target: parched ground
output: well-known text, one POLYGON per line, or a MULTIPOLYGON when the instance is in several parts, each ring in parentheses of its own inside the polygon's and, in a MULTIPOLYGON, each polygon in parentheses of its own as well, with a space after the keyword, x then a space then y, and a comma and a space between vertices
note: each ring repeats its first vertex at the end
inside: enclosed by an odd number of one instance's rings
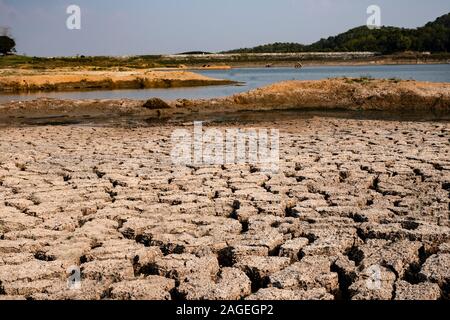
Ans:
POLYGON ((0 128, 0 299, 317 299, 433 299, 450 298, 450 226, 449 219, 450 163, 450 122, 407 122, 326 118, 316 118, 252 124, 252 127, 279 128, 281 137, 281 168, 278 174, 262 173, 257 166, 233 165, 210 167, 174 167, 170 161, 172 125, 130 128, 118 127, 59 126, 12 127, 0 128), (66 269, 80 265, 82 277, 81 290, 68 290, 66 269), (378 268, 379 282, 375 287, 369 285, 374 268, 378 268))

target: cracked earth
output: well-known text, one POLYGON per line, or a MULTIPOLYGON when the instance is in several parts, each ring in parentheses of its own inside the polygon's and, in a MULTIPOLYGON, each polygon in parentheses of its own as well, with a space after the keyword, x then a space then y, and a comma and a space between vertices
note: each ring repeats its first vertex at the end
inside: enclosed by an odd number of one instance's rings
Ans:
MULTIPOLYGON (((309 118, 235 125, 240 128, 276 128, 280 130, 280 171, 276 174, 262 172, 257 165, 191 166, 172 166, 170 136, 174 129, 188 127, 169 124, 141 127, 41 126, 0 128, 0 299, 250 299, 289 299, 296 300, 319 299, 448 299, 450 292, 450 122, 410 122, 329 118, 309 118), (78 266, 81 271, 81 290, 71 290, 67 288, 68 268, 78 266), (368 285, 374 265, 379 269, 379 286, 373 288, 368 285)), ((232 124, 213 124, 218 128, 228 129, 232 124)))

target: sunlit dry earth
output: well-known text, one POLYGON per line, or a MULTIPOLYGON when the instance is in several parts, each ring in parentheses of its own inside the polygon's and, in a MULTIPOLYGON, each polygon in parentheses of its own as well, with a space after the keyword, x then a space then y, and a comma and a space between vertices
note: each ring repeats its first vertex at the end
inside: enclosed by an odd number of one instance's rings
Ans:
MULTIPOLYGON (((176 126, 171 124, 143 127, 38 126, 0 128, 0 298, 61 299, 423 299, 448 298, 450 278, 450 234, 449 211, 450 171, 450 122, 410 122, 324 118, 311 118, 242 124, 238 127, 276 128, 280 130, 280 169, 278 174, 261 172, 258 165, 190 166, 174 166, 171 161, 171 135, 176 126), (81 266, 81 290, 69 290, 67 286, 67 268, 81 266), (380 273, 378 286, 374 288, 367 284, 374 266, 380 273)), ((225 130, 230 125, 218 123, 217 128, 225 130)))

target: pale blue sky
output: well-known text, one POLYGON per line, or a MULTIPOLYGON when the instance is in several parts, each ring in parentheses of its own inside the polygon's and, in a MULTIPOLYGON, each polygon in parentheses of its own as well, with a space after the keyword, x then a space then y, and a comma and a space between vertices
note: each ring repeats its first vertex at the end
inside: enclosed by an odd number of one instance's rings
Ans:
POLYGON ((345 31, 350 28, 365 24, 367 18, 366 9, 371 4, 378 4, 382 10, 382 24, 404 27, 418 27, 439 16, 450 12, 450 1, 446 0, 257 0, 61 0, 0 0, 0 26, 9 26, 13 35, 16 39, 18 52, 29 55, 50 56, 83 54, 88 55, 122 55, 172 53, 194 50, 218 51, 275 42, 297 42, 306 44, 345 31), (71 31, 66 28, 66 7, 71 4, 80 5, 82 12, 82 30, 71 31))

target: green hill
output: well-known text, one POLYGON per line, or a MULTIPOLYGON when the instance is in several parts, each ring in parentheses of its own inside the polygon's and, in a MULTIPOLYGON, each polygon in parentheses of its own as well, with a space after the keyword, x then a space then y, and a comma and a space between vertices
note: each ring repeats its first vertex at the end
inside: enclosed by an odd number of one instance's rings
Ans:
POLYGON ((387 54, 398 52, 409 51, 450 52, 450 13, 440 17, 433 22, 429 22, 425 26, 415 29, 409 29, 393 27, 382 27, 379 29, 370 29, 366 26, 357 27, 339 35, 320 40, 310 45, 306 45, 295 43, 278 43, 268 44, 251 48, 247 48, 228 51, 225 53, 278 53, 301 52, 321 52, 342 51, 346 52, 355 51, 372 51, 387 54))

